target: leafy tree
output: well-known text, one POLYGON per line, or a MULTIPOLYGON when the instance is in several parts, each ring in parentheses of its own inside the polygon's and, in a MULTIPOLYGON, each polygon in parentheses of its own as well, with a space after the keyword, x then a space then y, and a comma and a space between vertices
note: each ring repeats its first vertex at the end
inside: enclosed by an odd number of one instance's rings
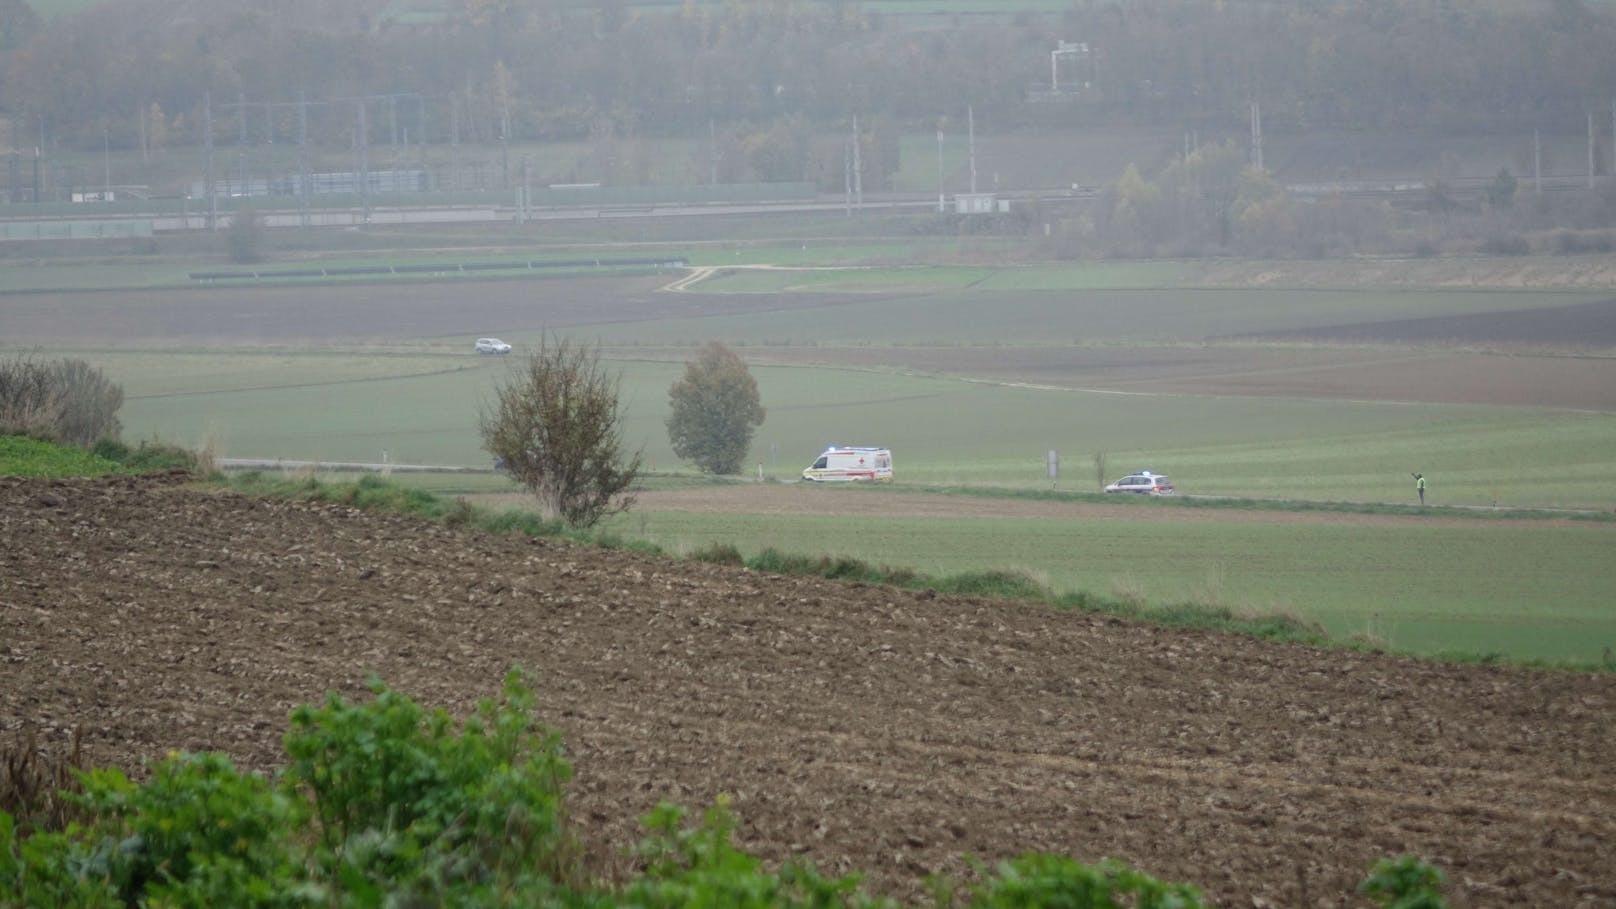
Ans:
POLYGON ((1490 206, 1495 210, 1506 210, 1513 207, 1517 186, 1517 181, 1507 167, 1501 167, 1487 188, 1487 195, 1490 206))
POLYGON ((1161 190, 1154 184, 1144 179, 1137 166, 1130 162, 1114 188, 1110 210, 1110 232, 1114 243, 1127 251, 1137 253, 1146 251, 1162 239, 1160 226, 1161 190))
POLYGON ((710 342, 688 363, 683 376, 669 390, 671 413, 666 422, 674 452, 681 458, 694 462, 701 471, 714 474, 737 474, 749 449, 754 429, 764 421, 765 409, 761 404, 756 381, 741 358, 720 342, 710 342))
POLYGON ((1359 891, 1368 896, 1375 905, 1384 909, 1446 909, 1447 903, 1441 892, 1445 876, 1439 869, 1411 855, 1377 860, 1370 868, 1370 875, 1359 885, 1359 891))
POLYGON ((40 30, 43 21, 28 0, 0 0, 0 51, 10 51, 22 46, 40 30))
POLYGON ((607 515, 629 509, 634 498, 624 493, 636 477, 642 460, 639 452, 626 456, 620 430, 619 397, 620 377, 604 370, 598 348, 547 337, 541 337, 538 349, 497 392, 497 404, 492 412, 484 412, 479 425, 486 449, 538 498, 541 514, 547 520, 559 518, 574 527, 590 527, 607 515))
POLYGON ((263 219, 253 207, 245 205, 238 209, 225 229, 225 238, 231 261, 244 264, 261 261, 264 232, 263 219))

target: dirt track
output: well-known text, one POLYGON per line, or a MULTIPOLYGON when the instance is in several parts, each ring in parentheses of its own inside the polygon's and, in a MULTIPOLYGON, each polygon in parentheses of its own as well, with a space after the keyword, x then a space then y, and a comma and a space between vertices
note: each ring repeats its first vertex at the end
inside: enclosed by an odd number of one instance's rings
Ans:
POLYGON ((772 860, 805 854, 827 870, 865 869, 872 889, 913 897, 926 871, 961 871, 964 852, 989 860, 1031 849, 1128 860, 1161 877, 1198 882, 1224 906, 1363 906, 1350 890, 1374 857, 1413 851, 1449 870, 1455 906, 1611 906, 1616 898, 1616 678, 1442 665, 1164 630, 1028 606, 783 577, 459 530, 339 507, 251 500, 140 480, 0 481, 0 741, 34 728, 57 750, 82 726, 92 761, 130 766, 172 748, 224 750, 250 767, 273 768, 288 710, 334 689, 356 694, 371 671, 413 696, 462 713, 515 663, 534 673, 545 719, 560 729, 577 770, 573 814, 599 855, 614 855, 635 837, 635 819, 660 798, 702 809, 720 792, 733 793, 744 845, 772 860))

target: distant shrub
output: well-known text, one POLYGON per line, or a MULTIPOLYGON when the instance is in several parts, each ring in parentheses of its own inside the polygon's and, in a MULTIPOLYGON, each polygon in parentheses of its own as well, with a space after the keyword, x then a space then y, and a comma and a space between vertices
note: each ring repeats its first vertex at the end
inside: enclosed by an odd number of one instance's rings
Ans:
POLYGON ((1608 232, 1586 232, 1562 230, 1555 234, 1553 246, 1556 254, 1569 255, 1611 252, 1613 247, 1612 235, 1608 232))
POLYGON ((1486 255, 1509 256, 1522 256, 1530 254, 1531 246, 1527 238, 1519 234, 1499 234, 1487 238, 1480 246, 1480 251, 1486 255))
POLYGON ((1046 600, 1050 598, 1049 590, 1037 580, 1024 572, 1010 571, 983 571, 957 574, 942 579, 936 584, 940 592, 1030 600, 1046 600))
POLYGON ((465 498, 457 498, 444 510, 443 517, 444 522, 450 526, 463 526, 471 523, 476 516, 475 508, 465 498))
POLYGON ((182 447, 153 441, 143 441, 133 448, 115 439, 102 439, 90 450, 95 454, 108 460, 116 462, 133 471, 144 472, 176 469, 194 473, 199 470, 199 460, 196 454, 182 447))
POLYGON ((520 533, 537 538, 561 536, 565 530, 565 524, 558 519, 546 520, 533 512, 516 509, 511 509, 483 517, 478 522, 478 526, 485 530, 497 533, 520 533))
POLYGON ((742 554, 734 545, 725 543, 714 543, 690 553, 690 558, 697 561, 723 565, 739 566, 745 563, 742 554))
POLYGON ((248 264, 260 261, 263 257, 263 245, 265 233, 264 219, 252 206, 244 206, 237 210, 223 232, 228 253, 231 261, 240 264, 248 264))
POLYGON ((121 386, 107 379, 101 371, 80 359, 41 360, 25 355, 0 361, 0 431, 86 448, 103 438, 117 438, 121 427, 116 414, 124 400, 121 386))

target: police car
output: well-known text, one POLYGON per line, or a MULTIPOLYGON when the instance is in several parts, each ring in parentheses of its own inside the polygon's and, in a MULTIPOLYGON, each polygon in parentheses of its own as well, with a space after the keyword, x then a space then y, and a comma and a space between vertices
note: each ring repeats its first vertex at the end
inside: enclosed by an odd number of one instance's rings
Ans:
POLYGON ((1156 495, 1166 495, 1173 494, 1175 490, 1168 476, 1145 470, 1122 478, 1106 486, 1104 491, 1108 493, 1130 493, 1156 495))

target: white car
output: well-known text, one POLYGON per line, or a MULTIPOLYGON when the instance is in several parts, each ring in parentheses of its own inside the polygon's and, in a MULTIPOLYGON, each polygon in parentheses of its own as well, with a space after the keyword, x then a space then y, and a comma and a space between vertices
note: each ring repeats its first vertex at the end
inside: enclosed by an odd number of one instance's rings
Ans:
POLYGON ((1147 470, 1124 477, 1106 486, 1104 491, 1108 493, 1130 493, 1156 495, 1169 495, 1174 493, 1174 488, 1168 476, 1155 474, 1147 470))
POLYGON ((478 338, 473 346, 476 353, 483 354, 508 354, 513 349, 511 345, 496 338, 478 338))

